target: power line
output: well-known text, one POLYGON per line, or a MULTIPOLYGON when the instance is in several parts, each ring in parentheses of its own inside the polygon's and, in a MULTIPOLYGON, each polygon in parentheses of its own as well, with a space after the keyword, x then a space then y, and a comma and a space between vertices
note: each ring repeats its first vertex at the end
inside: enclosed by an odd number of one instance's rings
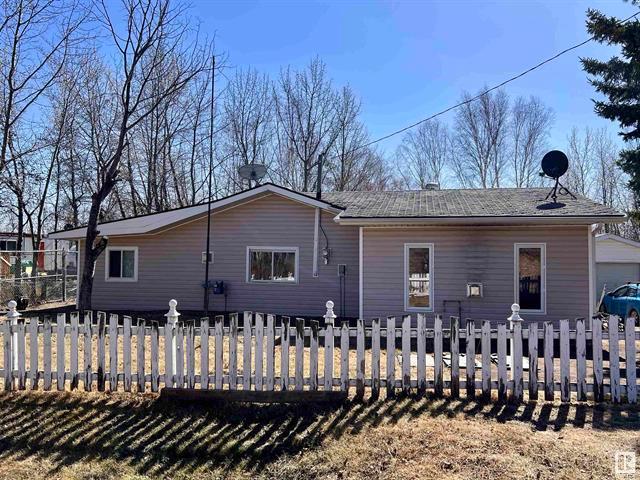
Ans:
MULTIPOLYGON (((357 147, 348 152, 347 155, 385 140, 411 129, 419 125, 458 108, 473 102, 495 90, 500 88, 516 80, 549 63, 563 55, 584 45, 595 39, 595 35, 581 42, 565 49, 516 75, 507 79, 500 83, 491 87, 479 94, 449 107, 419 121, 357 147)), ((622 25, 634 18, 640 15, 640 10, 634 14, 620 21, 619 24, 622 25)), ((332 157, 333 159, 338 158, 338 155, 332 157)))

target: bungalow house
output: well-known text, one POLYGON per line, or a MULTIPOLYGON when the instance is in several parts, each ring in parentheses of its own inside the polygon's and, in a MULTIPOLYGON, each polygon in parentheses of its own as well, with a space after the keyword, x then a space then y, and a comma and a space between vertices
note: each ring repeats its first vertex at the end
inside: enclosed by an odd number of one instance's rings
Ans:
MULTIPOLYGON (((623 221, 624 215, 584 198, 562 198, 562 203, 550 204, 545 198, 548 189, 516 189, 328 192, 320 194, 297 192, 269 183, 211 202, 211 257, 206 259, 207 204, 100 224, 100 235, 108 238, 108 246, 96 265, 92 302, 95 309, 164 310, 170 297, 178 299, 180 309, 202 310, 205 261, 210 261, 210 279, 217 283, 210 296, 211 310, 241 311, 248 310, 294 315, 323 315, 325 300, 334 300, 339 316, 372 318, 425 312, 430 319, 436 313, 481 319, 504 320, 513 302, 520 303, 524 319, 544 321, 588 316, 593 311, 595 284, 594 239, 591 226, 597 223, 623 221)), ((83 241, 85 228, 52 233, 51 238, 83 241)))

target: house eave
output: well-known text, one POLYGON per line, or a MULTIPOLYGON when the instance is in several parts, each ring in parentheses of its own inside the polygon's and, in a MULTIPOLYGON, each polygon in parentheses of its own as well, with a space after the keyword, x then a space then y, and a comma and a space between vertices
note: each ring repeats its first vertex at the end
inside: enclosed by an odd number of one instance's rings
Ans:
POLYGON ((423 225, 427 226, 466 225, 589 225, 597 223, 621 223, 627 220, 625 216, 565 216, 561 217, 545 216, 495 216, 453 217, 381 217, 371 218, 345 217, 340 214, 333 218, 339 225, 370 226, 393 225, 423 225))

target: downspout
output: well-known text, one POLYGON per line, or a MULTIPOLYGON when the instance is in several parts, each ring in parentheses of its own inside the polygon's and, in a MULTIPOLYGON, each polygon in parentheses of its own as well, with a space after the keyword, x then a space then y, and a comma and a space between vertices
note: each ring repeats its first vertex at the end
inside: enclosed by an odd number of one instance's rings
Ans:
POLYGON ((320 208, 316 206, 315 210, 314 233, 313 259, 313 277, 318 277, 318 262, 319 240, 319 230, 320 212, 320 208))
POLYGON ((589 330, 591 330, 591 321, 594 315, 595 299, 595 253, 594 230, 590 224, 587 228, 588 234, 588 258, 589 266, 588 264, 589 286, 589 318, 587 324, 589 330))
POLYGON ((363 228, 361 225, 359 228, 359 318, 363 320, 363 307, 364 293, 363 264, 363 228))

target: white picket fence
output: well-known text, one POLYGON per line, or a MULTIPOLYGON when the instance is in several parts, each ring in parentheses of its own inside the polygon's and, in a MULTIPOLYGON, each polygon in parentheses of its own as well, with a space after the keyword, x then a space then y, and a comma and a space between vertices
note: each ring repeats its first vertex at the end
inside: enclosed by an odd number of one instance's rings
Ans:
POLYGON ((523 401, 526 392, 529 400, 538 400, 543 391, 545 400, 553 400, 557 391, 561 401, 586 400, 637 403, 636 342, 639 338, 632 319, 626 319, 624 331, 619 333, 618 318, 610 317, 608 331, 603 331, 601 319, 593 318, 589 330, 584 319, 575 319, 575 329, 571 330, 569 320, 524 325, 515 304, 507 323, 467 320, 461 329, 458 317, 451 317, 445 329, 441 315, 435 315, 433 328, 427 328, 426 315, 371 320, 370 325, 358 319, 355 328, 348 325, 334 326, 333 303, 328 301, 324 327, 317 321, 247 312, 230 315, 227 321, 221 316, 188 321, 180 321, 176 302, 172 299, 165 326, 158 322, 98 312, 58 314, 53 322, 51 316, 20 318, 12 301, 7 320, 2 326, 3 367, 0 371, 5 390, 50 388, 92 390, 157 391, 162 387, 223 390, 352 392, 361 397, 368 391, 375 398, 383 388, 391 396, 398 390, 459 397, 462 389, 470 399, 479 395, 488 400, 495 391, 499 400, 523 401), (554 341, 559 347, 559 356, 554 357, 554 341), (529 353, 523 356, 524 345, 529 353))

